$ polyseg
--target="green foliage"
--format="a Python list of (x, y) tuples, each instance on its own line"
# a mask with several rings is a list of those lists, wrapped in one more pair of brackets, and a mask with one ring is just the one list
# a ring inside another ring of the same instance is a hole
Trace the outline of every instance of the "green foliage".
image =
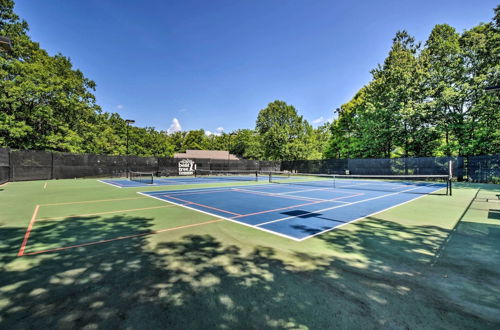
[(485, 87), (500, 84), (500, 63), (497, 58), (500, 51), (499, 6), (495, 10), (494, 22), (479, 25), (459, 35), (450, 25), (436, 25), (423, 46), (405, 31), (398, 32), (393, 40), (393, 45), (383, 65), (372, 71), (373, 80), (359, 91), (354, 98), (339, 109), (337, 119), (332, 123), (330, 143), (325, 152), (326, 157), (381, 157), (406, 156), (474, 155), (498, 153), (500, 149), (500, 111), (498, 94), (484, 92)]
[[(436, 25), (425, 43), (421, 44), (405, 31), (397, 32), (385, 62), (372, 71), (373, 80), (358, 91), (352, 99), (338, 109), (336, 119), (315, 129), (292, 107), (282, 101), (274, 101), (259, 112), (255, 129), (239, 129), (230, 134), (207, 135), (203, 129), (171, 133), (159, 131), (151, 127), (142, 128), (130, 126), (128, 130), (129, 154), (145, 156), (168, 156), (191, 149), (227, 150), (243, 158), (273, 160), (368, 157), (465, 155), (491, 154), (500, 152), (500, 117), (499, 94), (484, 92), (487, 86), (500, 85), (500, 5), (492, 21), (460, 33), (447, 24)], [(103, 112), (93, 94), (97, 85), (73, 67), (70, 59), (60, 54), (51, 56), (27, 35), (29, 25), (15, 14), (13, 0), (0, 0), (0, 35), (8, 36), (12, 40), (13, 52), (0, 52), (0, 145), (12, 148), (120, 155), (127, 154), (127, 124), (119, 114)]]
[(265, 108), (260, 111), (256, 123), (256, 131), (259, 133), (262, 146), (264, 159), (275, 160), (287, 160), (308, 159), (319, 156), (319, 153), (313, 153), (316, 149), (314, 131), (311, 125), (299, 115), (294, 107), (282, 101), (274, 101)]

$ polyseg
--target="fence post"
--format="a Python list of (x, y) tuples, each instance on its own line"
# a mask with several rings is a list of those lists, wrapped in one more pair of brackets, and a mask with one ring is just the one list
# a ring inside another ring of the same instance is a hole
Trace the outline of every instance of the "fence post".
[(9, 156), (9, 175), (10, 179), (13, 183), (14, 180), (14, 176), (15, 174), (14, 172), (14, 168), (12, 160), (12, 151), (9, 147), (9, 152), (8, 150)]
[(53, 180), (54, 178), (54, 153), (55, 152), (51, 151), (51, 174), (50, 179)]

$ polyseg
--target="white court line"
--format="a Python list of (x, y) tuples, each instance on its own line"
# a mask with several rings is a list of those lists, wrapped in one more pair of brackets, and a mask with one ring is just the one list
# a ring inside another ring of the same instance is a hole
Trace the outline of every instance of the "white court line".
[(123, 188), (123, 187), (118, 185), (107, 182), (100, 180), (96, 180), (102, 183), (110, 185), (116, 188)]
[(317, 188), (311, 189), (307, 189), (299, 190), (288, 192), (278, 193), (283, 195), (287, 194), (290, 194), (302, 192), (315, 191), (331, 189), (334, 189), (333, 186), (331, 187)]
[[(298, 241), (302, 241), (312, 237), (317, 236), (330, 231), (355, 222), (383, 212), (402, 205), (407, 203), (412, 202), (418, 199), (430, 195), (428, 194), (423, 194), (423, 195), (395, 205), (389, 207), (379, 211), (366, 215), (360, 217), (355, 219), (348, 222), (343, 223), (339, 225), (325, 230), (309, 236), (307, 236), (301, 239), (298, 239)], [(445, 188), (440, 188), (442, 189), (435, 190), (438, 191)]]
[[(155, 191), (149, 192), (156, 194), (161, 195), (180, 196), (198, 194), (205, 194), (215, 192), (229, 192), (233, 191), (244, 190), (243, 188), (238, 188), (244, 186), (229, 186), (227, 187), (222, 187), (200, 188), (190, 188), (182, 190), (183, 189), (179, 189), (168, 191)], [(264, 194), (266, 192), (262, 192), (254, 190), (247, 190), (256, 193), (260, 193)]]
[[(115, 187), (120, 188), (145, 188), (152, 187), (171, 186), (175, 186), (174, 184), (170, 185), (164, 184), (159, 184), (155, 183), (151, 184), (147, 184), (143, 183), (142, 185), (120, 185), (116, 183), (114, 183), (106, 182), (102, 180), (96, 180), (98, 181)], [(114, 181), (115, 179), (104, 179), (107, 180)], [(125, 179), (116, 179), (118, 180), (127, 180)]]
[(300, 241), (300, 239), (273, 231), (265, 229), (266, 228), (260, 228), (256, 226), (242, 222), (229, 218), (213, 213), (208, 212), (204, 211), (175, 202), (150, 195), (146, 194), (148, 193), (137, 192), (137, 193), (142, 195), (160, 200), (164, 202), (170, 203), (179, 206), (192, 210), (203, 213), (208, 215), (213, 216), (226, 220), (242, 225), (263, 231), (286, 238), (291, 239), (295, 241)]
[[(317, 233), (312, 235), (307, 236), (302, 238), (297, 238), (264, 228), (258, 226), (263, 225), (261, 224), (253, 225), (243, 222), (222, 216), (218, 214), (208, 212), (191, 207), (187, 206), (183, 204), (164, 199), (151, 195), (147, 192), (136, 192), (139, 194), (172, 204), (209, 215), (213, 216), (236, 223), (242, 225), (252, 228), (293, 240), (297, 242), (300, 242), (312, 237), (316, 236), (343, 226), (365, 218), (385, 211), (390, 209), (407, 203), (428, 195), (424, 193), (422, 195), (404, 202), (397, 204), (385, 209), (372, 213), (342, 224)], [(378, 198), (385, 197), (391, 195), (393, 195), (404, 192), (404, 191), (388, 194), (381, 196), (376, 197)], [(217, 189), (217, 187), (212, 188), (200, 188), (195, 190), (203, 190), (201, 189), (212, 190)], [(368, 199), (349, 204), (350, 205), (353, 204), (364, 201), (367, 201)], [(332, 207), (336, 208), (349, 205), (343, 205)], [(413, 188), (410, 190), (421, 188), (423, 187), (419, 187), (417, 188)], [(226, 189), (235, 188), (233, 187), (229, 187)], [(438, 191), (445, 188), (442, 188), (435, 191)], [(164, 191), (164, 193), (168, 193), (168, 191)], [(156, 193), (155, 191), (150, 193)]]
[[(401, 188), (405, 188), (409, 186), (413, 187), (417, 187), (414, 185), (404, 185), (400, 184), (396, 185), (393, 185), (393, 183), (389, 183), (383, 184), (379, 183), (375, 183), (371, 182), (373, 183), (365, 183), (359, 184), (361, 183), (348, 184), (344, 185), (340, 184), (337, 185), (337, 188), (354, 187), (354, 188), (360, 186), (371, 186), (375, 188), (381, 186), (385, 189), (393, 190)], [(424, 186), (420, 186), (418, 187), (422, 187)]]
[(149, 193), (159, 193), (157, 194), (166, 193), (170, 193), (172, 194), (179, 193), (183, 194), (191, 192), (205, 191), (209, 190), (211, 191), (218, 190), (222, 190), (220, 191), (236, 188), (242, 187), (245, 188), (255, 187), (260, 188), (270, 188), (274, 186), (274, 185), (267, 183), (263, 184), (259, 184), (245, 185), (238, 184), (240, 185), (217, 186), (215, 187), (207, 187), (201, 188), (191, 187), (183, 189), (162, 190), (156, 191), (152, 191)]
[(309, 214), (326, 211), (334, 209), (348, 206), (353, 205), (372, 200), (383, 198), (394, 195), (413, 190), (421, 188), (422, 187), (415, 187), (417, 188), (413, 188), (397, 192), (374, 197), (362, 200), (349, 203), (342, 205), (326, 208), (310, 212), (307, 212), (303, 214), (295, 216), (291, 216), (262, 223), (256, 225), (256, 226), (260, 226), (276, 222), (287, 220), (294, 218), (296, 218)]
[(277, 197), (279, 198), (300, 200), (309, 201), (327, 201), (327, 199), (314, 198), (299, 196), (288, 196), (281, 193), (271, 193), (240, 188), (236, 188), (232, 190), (235, 191), (239, 191), (245, 193), (255, 194), (264, 196)]
[(260, 195), (273, 197), (284, 198), (308, 201), (329, 201), (330, 199), (311, 198), (307, 197), (299, 196), (287, 196), (281, 193), (272, 193), (257, 191), (252, 190), (248, 189), (234, 188), (231, 190), (236, 191), (240, 191), (244, 193), (250, 193)]
[[(190, 188), (180, 189), (165, 190), (151, 191), (147, 193), (161, 194), (180, 195), (186, 195), (192, 193), (207, 192), (222, 192), (233, 189), (237, 188), (238, 189), (243, 189), (247, 188), (249, 191), (251, 187), (252, 188), (269, 188), (280, 187), (275, 184), (267, 183), (262, 184), (240, 185), (221, 186), (215, 187), (195, 188), (189, 187)], [(259, 192), (259, 190), (252, 190), (256, 192)]]

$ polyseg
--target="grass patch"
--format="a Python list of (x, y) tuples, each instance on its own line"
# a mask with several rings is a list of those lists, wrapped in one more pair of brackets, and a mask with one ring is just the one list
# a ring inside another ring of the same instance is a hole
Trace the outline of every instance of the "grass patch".
[[(4, 186), (0, 192), (0, 262), (2, 280), (0, 286), (0, 328), (16, 329), (37, 327), (170, 328), (466, 328), (477, 329), (500, 327), (500, 222), (493, 214), (500, 208), (498, 203), (486, 201), (495, 197), (499, 186), (457, 184), (453, 196), (428, 196), (302, 242), (297, 242), (227, 221), (210, 222), (214, 217), (180, 207), (162, 207), (170, 204), (136, 195), (145, 188), (118, 189), (92, 180), (51, 180), (44, 190), (44, 181), (12, 183)], [(36, 205), (41, 205), (26, 251), (32, 252), (134, 235), (130, 238), (39, 254), (16, 257)], [(182, 228), (142, 236), (138, 234), (183, 226)]]

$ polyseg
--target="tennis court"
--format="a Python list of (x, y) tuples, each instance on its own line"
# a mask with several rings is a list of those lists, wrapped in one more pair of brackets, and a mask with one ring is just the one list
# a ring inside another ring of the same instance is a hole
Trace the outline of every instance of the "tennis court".
[(224, 183), (234, 181), (243, 181), (247, 182), (252, 181), (267, 181), (267, 179), (264, 175), (259, 177), (257, 171), (224, 171), (198, 170), (194, 176), (178, 176), (170, 177), (154, 176), (153, 173), (131, 172), (131, 177), (128, 179), (124, 178), (114, 179), (104, 179), (99, 181), (116, 187), (123, 188), (147, 187), (154, 186), (169, 186), (180, 185), (203, 184)]
[[(153, 327), (172, 323), (172, 328), (201, 328), (201, 318), (211, 321), (209, 329), (221, 324), (231, 328), (244, 328), (250, 321), (269, 329), (269, 321), (288, 320), (289, 328), (329, 328), (339, 320), (347, 328), (355, 321), (360, 328), (369, 328), (384, 312), (403, 325), (410, 318), (424, 320), (424, 326), (448, 328), (486, 326), (498, 318), (497, 264), (495, 260), (498, 250), (497, 185), (454, 184), (453, 196), (446, 195), (447, 183), (440, 178), (366, 177), (274, 173), (258, 173), (257, 179), (237, 176), (183, 177), (185, 184), (166, 186), (145, 185), (123, 189), (91, 179), (14, 182), (0, 187), (4, 207), (0, 208), (1, 235), (0, 252), (4, 283), (0, 298), (10, 316), (5, 326), (11, 330), (29, 324), (73, 326), (92, 323), (95, 319), (89, 304), (121, 316), (136, 312), (138, 317), (127, 319), (128, 324)], [(444, 318), (442, 306), (452, 306), (449, 313), (472, 305), (486, 317), (479, 324), (476, 316)], [(66, 324), (42, 312), (48, 303), (50, 314), (73, 316)], [(479, 262), (485, 271), (463, 273), (464, 267), (475, 268)], [(346, 312), (333, 319), (328, 316), (332, 310)], [(151, 301), (146, 312), (136, 301)], [(103, 323), (120, 324), (119, 320), (103, 318)], [(223, 321), (221, 316), (229, 315), (237, 321)], [(295, 320), (288, 319), (291, 313), (299, 317)], [(201, 316), (192, 319), (193, 311)], [(154, 319), (151, 323), (144, 313)]]
[[(440, 192), (445, 196), (448, 192), (448, 182), (430, 181), (404, 181), (404, 177), (384, 178), (313, 175), (292, 175), (285, 173), (269, 174), (269, 182), (279, 184), (246, 185), (240, 186), (196, 189), (142, 192), (143, 195), (219, 217), (294, 240), (301, 241), (352, 222), (411, 201), (423, 196)], [(407, 179), (423, 179), (420, 177), (408, 176)], [(440, 175), (441, 180), (447, 178)]]

